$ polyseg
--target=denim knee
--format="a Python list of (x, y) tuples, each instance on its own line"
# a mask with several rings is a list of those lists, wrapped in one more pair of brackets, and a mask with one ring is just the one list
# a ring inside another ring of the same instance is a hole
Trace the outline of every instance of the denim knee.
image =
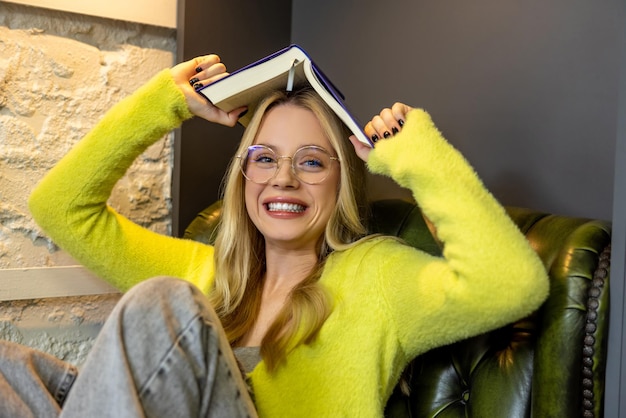
[(158, 294), (167, 294), (176, 289), (183, 288), (195, 287), (193, 284), (182, 279), (170, 276), (157, 276), (142, 281), (134, 286), (125, 293), (127, 294), (138, 293), (145, 294), (143, 293)]
[(120, 308), (126, 318), (134, 316), (145, 323), (149, 317), (166, 318), (172, 319), (177, 317), (180, 322), (184, 322), (197, 314), (209, 322), (219, 321), (207, 298), (196, 286), (189, 282), (178, 278), (166, 276), (158, 276), (144, 281), (127, 291), (119, 302)]

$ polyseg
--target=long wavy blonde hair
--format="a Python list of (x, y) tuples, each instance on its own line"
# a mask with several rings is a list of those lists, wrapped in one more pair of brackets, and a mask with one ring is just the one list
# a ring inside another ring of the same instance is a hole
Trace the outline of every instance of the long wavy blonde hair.
[[(316, 93), (308, 88), (289, 93), (277, 91), (267, 97), (257, 108), (242, 138), (236, 155), (242, 155), (254, 141), (265, 114), (274, 107), (287, 104), (299, 106), (314, 113), (340, 160), (340, 184), (336, 204), (319, 247), (319, 261), (316, 268), (291, 293), (284, 306), (268, 330), (261, 343), (261, 355), (269, 371), (273, 371), (284, 361), (289, 351), (300, 344), (310, 344), (331, 312), (332, 301), (319, 282), (326, 258), (332, 251), (345, 249), (365, 235), (366, 229), (362, 221), (365, 217), (366, 203), (364, 182), (366, 173), (364, 164), (356, 155), (348, 137), (348, 131)], [(235, 346), (253, 326), (260, 309), (265, 269), (265, 240), (248, 216), (244, 200), (245, 179), (241, 173), (238, 159), (234, 157), (226, 173), (221, 219), (215, 243), (216, 275), (214, 289), (211, 293), (211, 301), (222, 323), (231, 344)]]

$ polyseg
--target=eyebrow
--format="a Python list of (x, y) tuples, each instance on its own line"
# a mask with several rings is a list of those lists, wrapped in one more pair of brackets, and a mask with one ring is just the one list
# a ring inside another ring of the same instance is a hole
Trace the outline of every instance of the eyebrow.
[[(320, 145), (312, 143), (304, 143), (306, 144), (301, 144), (295, 149), (297, 150), (304, 147), (311, 146), (315, 147), (319, 147), (327, 151), (328, 152), (334, 151), (334, 150), (331, 146), (330, 150)], [(278, 154), (281, 154), (278, 150), (277, 146), (273, 145), (263, 142), (258, 142), (260, 143), (255, 143), (251, 146), (260, 145), (267, 147), (271, 149)]]
[[(333, 148), (331, 143), (330, 149), (325, 147), (317, 144), (311, 143), (306, 143), (298, 146), (298, 147), (294, 152), (304, 147), (310, 146), (317, 147), (321, 148), (331, 155), (331, 157), (339, 159), (339, 155), (335, 149)], [(260, 145), (264, 146), (270, 149), (280, 156), (286, 156), (286, 155), (278, 151), (276, 146), (263, 142), (258, 142), (260, 143), (255, 143), (250, 146)]]
[(277, 150), (275, 146), (266, 143), (262, 143), (260, 142), (258, 143), (254, 143), (250, 146), (255, 146), (259, 145), (264, 146), (268, 148), (270, 148), (276, 152)]

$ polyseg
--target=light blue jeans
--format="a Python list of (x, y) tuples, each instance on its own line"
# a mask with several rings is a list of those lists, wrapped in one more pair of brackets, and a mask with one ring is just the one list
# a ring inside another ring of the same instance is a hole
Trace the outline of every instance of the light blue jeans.
[(148, 280), (136, 286), (124, 295), (105, 323), (86, 362), (79, 373), (74, 367), (46, 354), (10, 342), (0, 342), (0, 417), (207, 417), (256, 417), (256, 413), (246, 385), (219, 321), (204, 295), (193, 285), (178, 279), (161, 277)]

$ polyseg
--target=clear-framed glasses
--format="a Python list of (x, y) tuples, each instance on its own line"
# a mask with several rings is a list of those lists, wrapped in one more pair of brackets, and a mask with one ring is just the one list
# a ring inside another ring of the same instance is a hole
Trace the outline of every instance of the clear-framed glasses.
[(240, 167), (242, 172), (246, 179), (258, 184), (265, 184), (275, 177), (279, 168), (280, 161), (284, 159), (290, 159), (292, 172), (299, 180), (307, 184), (315, 185), (322, 182), (330, 175), (333, 163), (340, 160), (336, 157), (332, 156), (324, 148), (316, 146), (305, 146), (299, 149), (291, 156), (279, 156), (272, 148), (262, 145), (255, 145), (248, 147), (247, 152), (236, 157), (240, 160)]

